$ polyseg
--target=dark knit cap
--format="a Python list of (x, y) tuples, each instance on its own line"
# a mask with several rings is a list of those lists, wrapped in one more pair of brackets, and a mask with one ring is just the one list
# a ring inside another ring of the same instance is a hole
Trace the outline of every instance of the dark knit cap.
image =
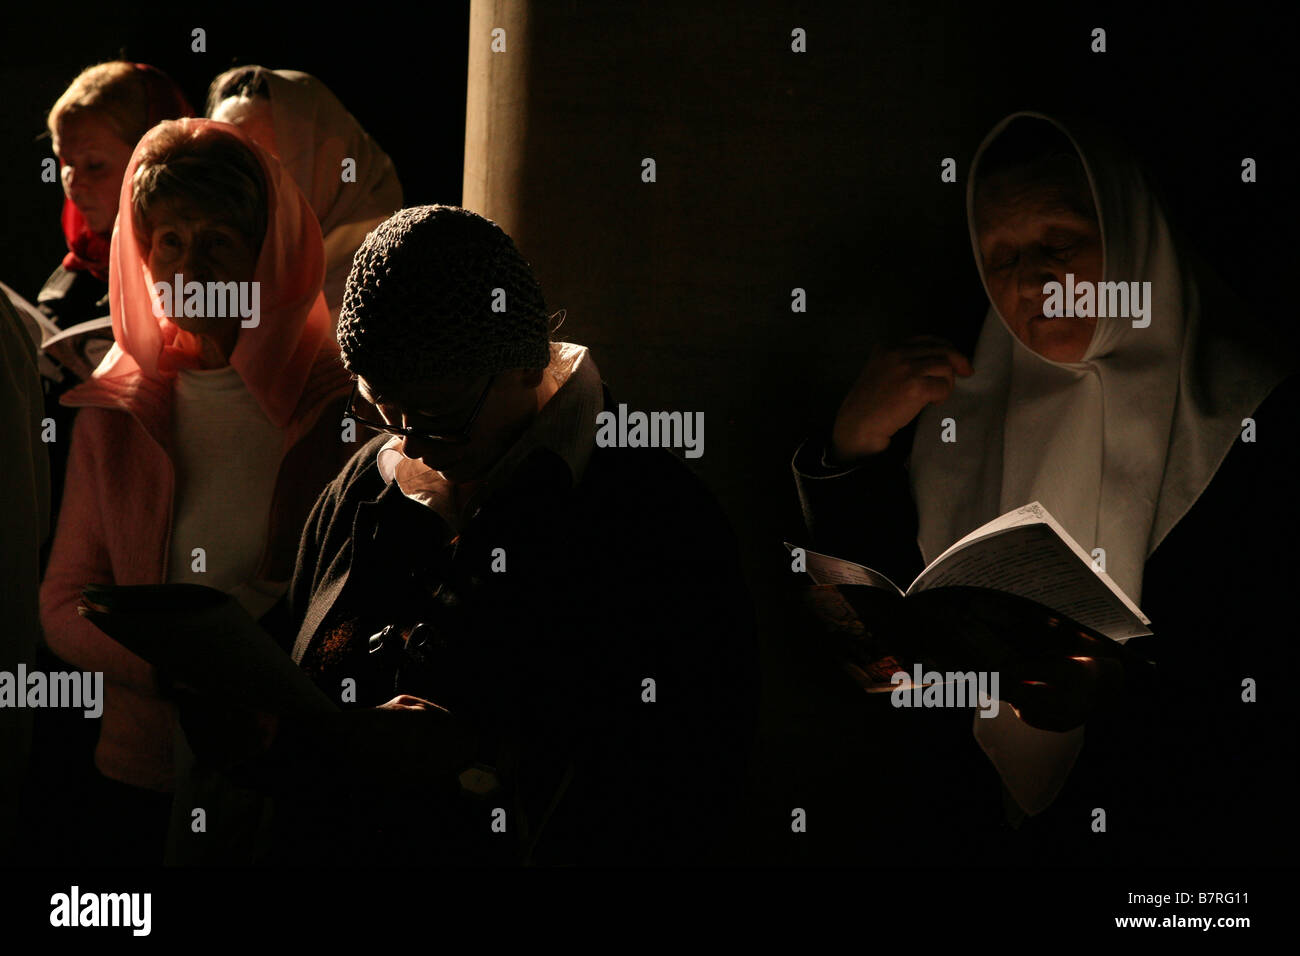
[(385, 382), (433, 382), (444, 377), (471, 377), (512, 368), (542, 368), (550, 363), (548, 317), (540, 286), (511, 239), (494, 222), (459, 207), (434, 205), (402, 209), (370, 232), (355, 254), (339, 316), (337, 336), (345, 366), (355, 374)]

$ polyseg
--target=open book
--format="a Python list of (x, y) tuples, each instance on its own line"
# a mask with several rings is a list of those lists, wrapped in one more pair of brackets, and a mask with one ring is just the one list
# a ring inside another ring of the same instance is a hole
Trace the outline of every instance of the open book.
[(993, 695), (1011, 704), (1026, 723), (1046, 730), (1065, 731), (1082, 723), (1090, 712), (1121, 693), (1139, 690), (1154, 676), (1151, 664), (1123, 647), (1128, 638), (1151, 634), (1147, 617), (1092, 560), (1040, 503), (1034, 502), (983, 525), (947, 549), (904, 591), (884, 575), (862, 565), (805, 550), (805, 570), (816, 583), (799, 594), (830, 651), (859, 686), (870, 694), (895, 694), (899, 686), (932, 688), (961, 682), (979, 674), (999, 676)]
[(1033, 502), (988, 522), (956, 542), (927, 566), (905, 591), (878, 572), (845, 560), (806, 550), (807, 572), (818, 584), (864, 585), (892, 591), (904, 597), (940, 588), (959, 586), (991, 589), (1029, 599), (1121, 643), (1132, 637), (1152, 634), (1149, 619), (1076, 542), (1039, 502)]
[(61, 333), (56, 323), (42, 312), (37, 307), (6, 284), (0, 281), (0, 294), (7, 298), (23, 324), (38, 351), (37, 358), (39, 370), (42, 376), (56, 382), (62, 380), (64, 374), (57, 363), (40, 351), (45, 341)]
[(90, 368), (96, 367), (113, 345), (112, 324), (111, 316), (107, 315), (84, 321), (63, 329), (36, 306), (4, 283), (0, 283), (0, 293), (8, 298), (27, 330), (38, 350), (38, 365), (43, 376), (55, 382), (64, 380), (64, 370), (47, 352), (54, 347), (67, 342)]
[(167, 672), (178, 681), (251, 710), (294, 715), (322, 714), (338, 710), (338, 706), (322, 692), (233, 597), (216, 589), (196, 584), (170, 584), (151, 586), (86, 585), (78, 613), (135, 654)]

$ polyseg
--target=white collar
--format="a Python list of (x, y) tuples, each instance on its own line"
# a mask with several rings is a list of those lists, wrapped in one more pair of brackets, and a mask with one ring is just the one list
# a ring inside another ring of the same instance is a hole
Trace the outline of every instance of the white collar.
[[(539, 447), (556, 453), (568, 467), (574, 484), (581, 480), (594, 447), (597, 415), (604, 405), (602, 382), (599, 371), (587, 348), (576, 344), (559, 342), (551, 345), (551, 361), (546, 370), (558, 387), (526, 430), (484, 477), (473, 501), (480, 503), (507, 483), (523, 460)], [(417, 460), (407, 459), (400, 450), (402, 439), (395, 435), (378, 451), (377, 464), (385, 482), (396, 482), (407, 497), (435, 510), (454, 528), (461, 524), (462, 518), (454, 504), (452, 485), (442, 475)]]

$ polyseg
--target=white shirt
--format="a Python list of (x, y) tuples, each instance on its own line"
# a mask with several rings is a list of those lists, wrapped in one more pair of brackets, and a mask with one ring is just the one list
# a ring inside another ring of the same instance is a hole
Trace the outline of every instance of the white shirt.
[[(173, 418), (174, 461), (176, 480), (167, 579), (169, 583), (197, 583), (231, 593), (255, 619), (270, 609), (287, 588), (287, 583), (255, 580), (267, 544), (272, 498), (284, 450), (284, 433), (269, 421), (235, 369), (229, 366), (213, 370), (181, 370), (176, 384)], [(203, 549), (203, 563), (199, 566), (196, 548)]]

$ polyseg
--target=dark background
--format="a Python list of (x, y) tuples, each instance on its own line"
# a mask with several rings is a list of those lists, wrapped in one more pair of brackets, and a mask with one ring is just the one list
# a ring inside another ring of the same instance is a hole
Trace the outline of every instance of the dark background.
[[(128, 2), (97, 5), (51, 3), (5, 15), (31, 19), (22, 28), (12, 21), (0, 79), (7, 94), (0, 98), (0, 125), (8, 142), (0, 166), (5, 185), (4, 220), (0, 227), (0, 279), (32, 299), (65, 250), (59, 223), (62, 187), (40, 182), (40, 160), (52, 154), (45, 120), (50, 107), (81, 69), (98, 62), (122, 58), (158, 66), (182, 87), (197, 115), (202, 115), (209, 81), (228, 67), (244, 64), (305, 71), (321, 78), (392, 158), (403, 184), (407, 204), (459, 203), (463, 162), (468, 9), (467, 3), (428, 3), (416, 20), (381, 4), (358, 6), (354, 12), (333, 14), (304, 5)], [(206, 29), (207, 53), (191, 53), (191, 29)]]
[[(31, 296), (62, 255), (59, 187), (39, 182), (45, 112), (81, 67), (122, 54), (169, 71), (200, 110), (209, 78), (236, 62), (305, 70), (324, 80), (395, 161), (410, 204), (462, 201), (462, 175), (510, 158), (520, 170), (464, 192), (466, 205), (502, 223), (537, 270), (550, 305), (570, 313), (560, 337), (589, 345), (616, 398), (633, 408), (705, 411), (706, 455), (692, 464), (721, 498), (736, 527), (762, 627), (765, 709), (750, 800), (736, 836), (739, 858), (760, 862), (864, 861), (864, 849), (889, 844), (878, 792), (896, 784), (905, 761), (932, 789), (961, 785), (898, 751), (852, 689), (805, 651), (781, 604), (792, 578), (780, 541), (801, 535), (788, 460), (800, 439), (825, 427), (876, 338), (904, 331), (942, 332), (971, 347), (987, 307), (971, 255), (964, 210), (965, 169), (985, 133), (1010, 111), (1079, 112), (1103, 120), (1141, 156), (1165, 195), (1169, 218), (1236, 289), (1246, 308), (1273, 319), (1281, 337), (1293, 322), (1295, 179), (1291, 166), (1295, 87), (1290, 27), (1246, 5), (1148, 8), (943, 2), (911, 5), (781, 3), (557, 2), (490, 2), (393, 8), (376, 3), (341, 10), (116, 5), (84, 11), (55, 6), (12, 34), (0, 73), (5, 215), (0, 228), (0, 278)], [(478, 83), (502, 121), (465, 149), (466, 98)], [(492, 24), (508, 27), (509, 51), (466, 82), (470, 50), (487, 51)], [(792, 838), (788, 814), (795, 805), (809, 809), (810, 833)], [(190, 28), (207, 29), (208, 53), (190, 53)], [(790, 289), (807, 289), (809, 312), (790, 313)], [(1258, 160), (1258, 184), (1239, 179), (1244, 156)], [(943, 157), (957, 159), (958, 183), (938, 179)], [(1107, 53), (1090, 53), (1090, 31), (1107, 29)], [(658, 182), (639, 180), (644, 156), (657, 159)], [(808, 33), (808, 53), (790, 52), (790, 30)]]

